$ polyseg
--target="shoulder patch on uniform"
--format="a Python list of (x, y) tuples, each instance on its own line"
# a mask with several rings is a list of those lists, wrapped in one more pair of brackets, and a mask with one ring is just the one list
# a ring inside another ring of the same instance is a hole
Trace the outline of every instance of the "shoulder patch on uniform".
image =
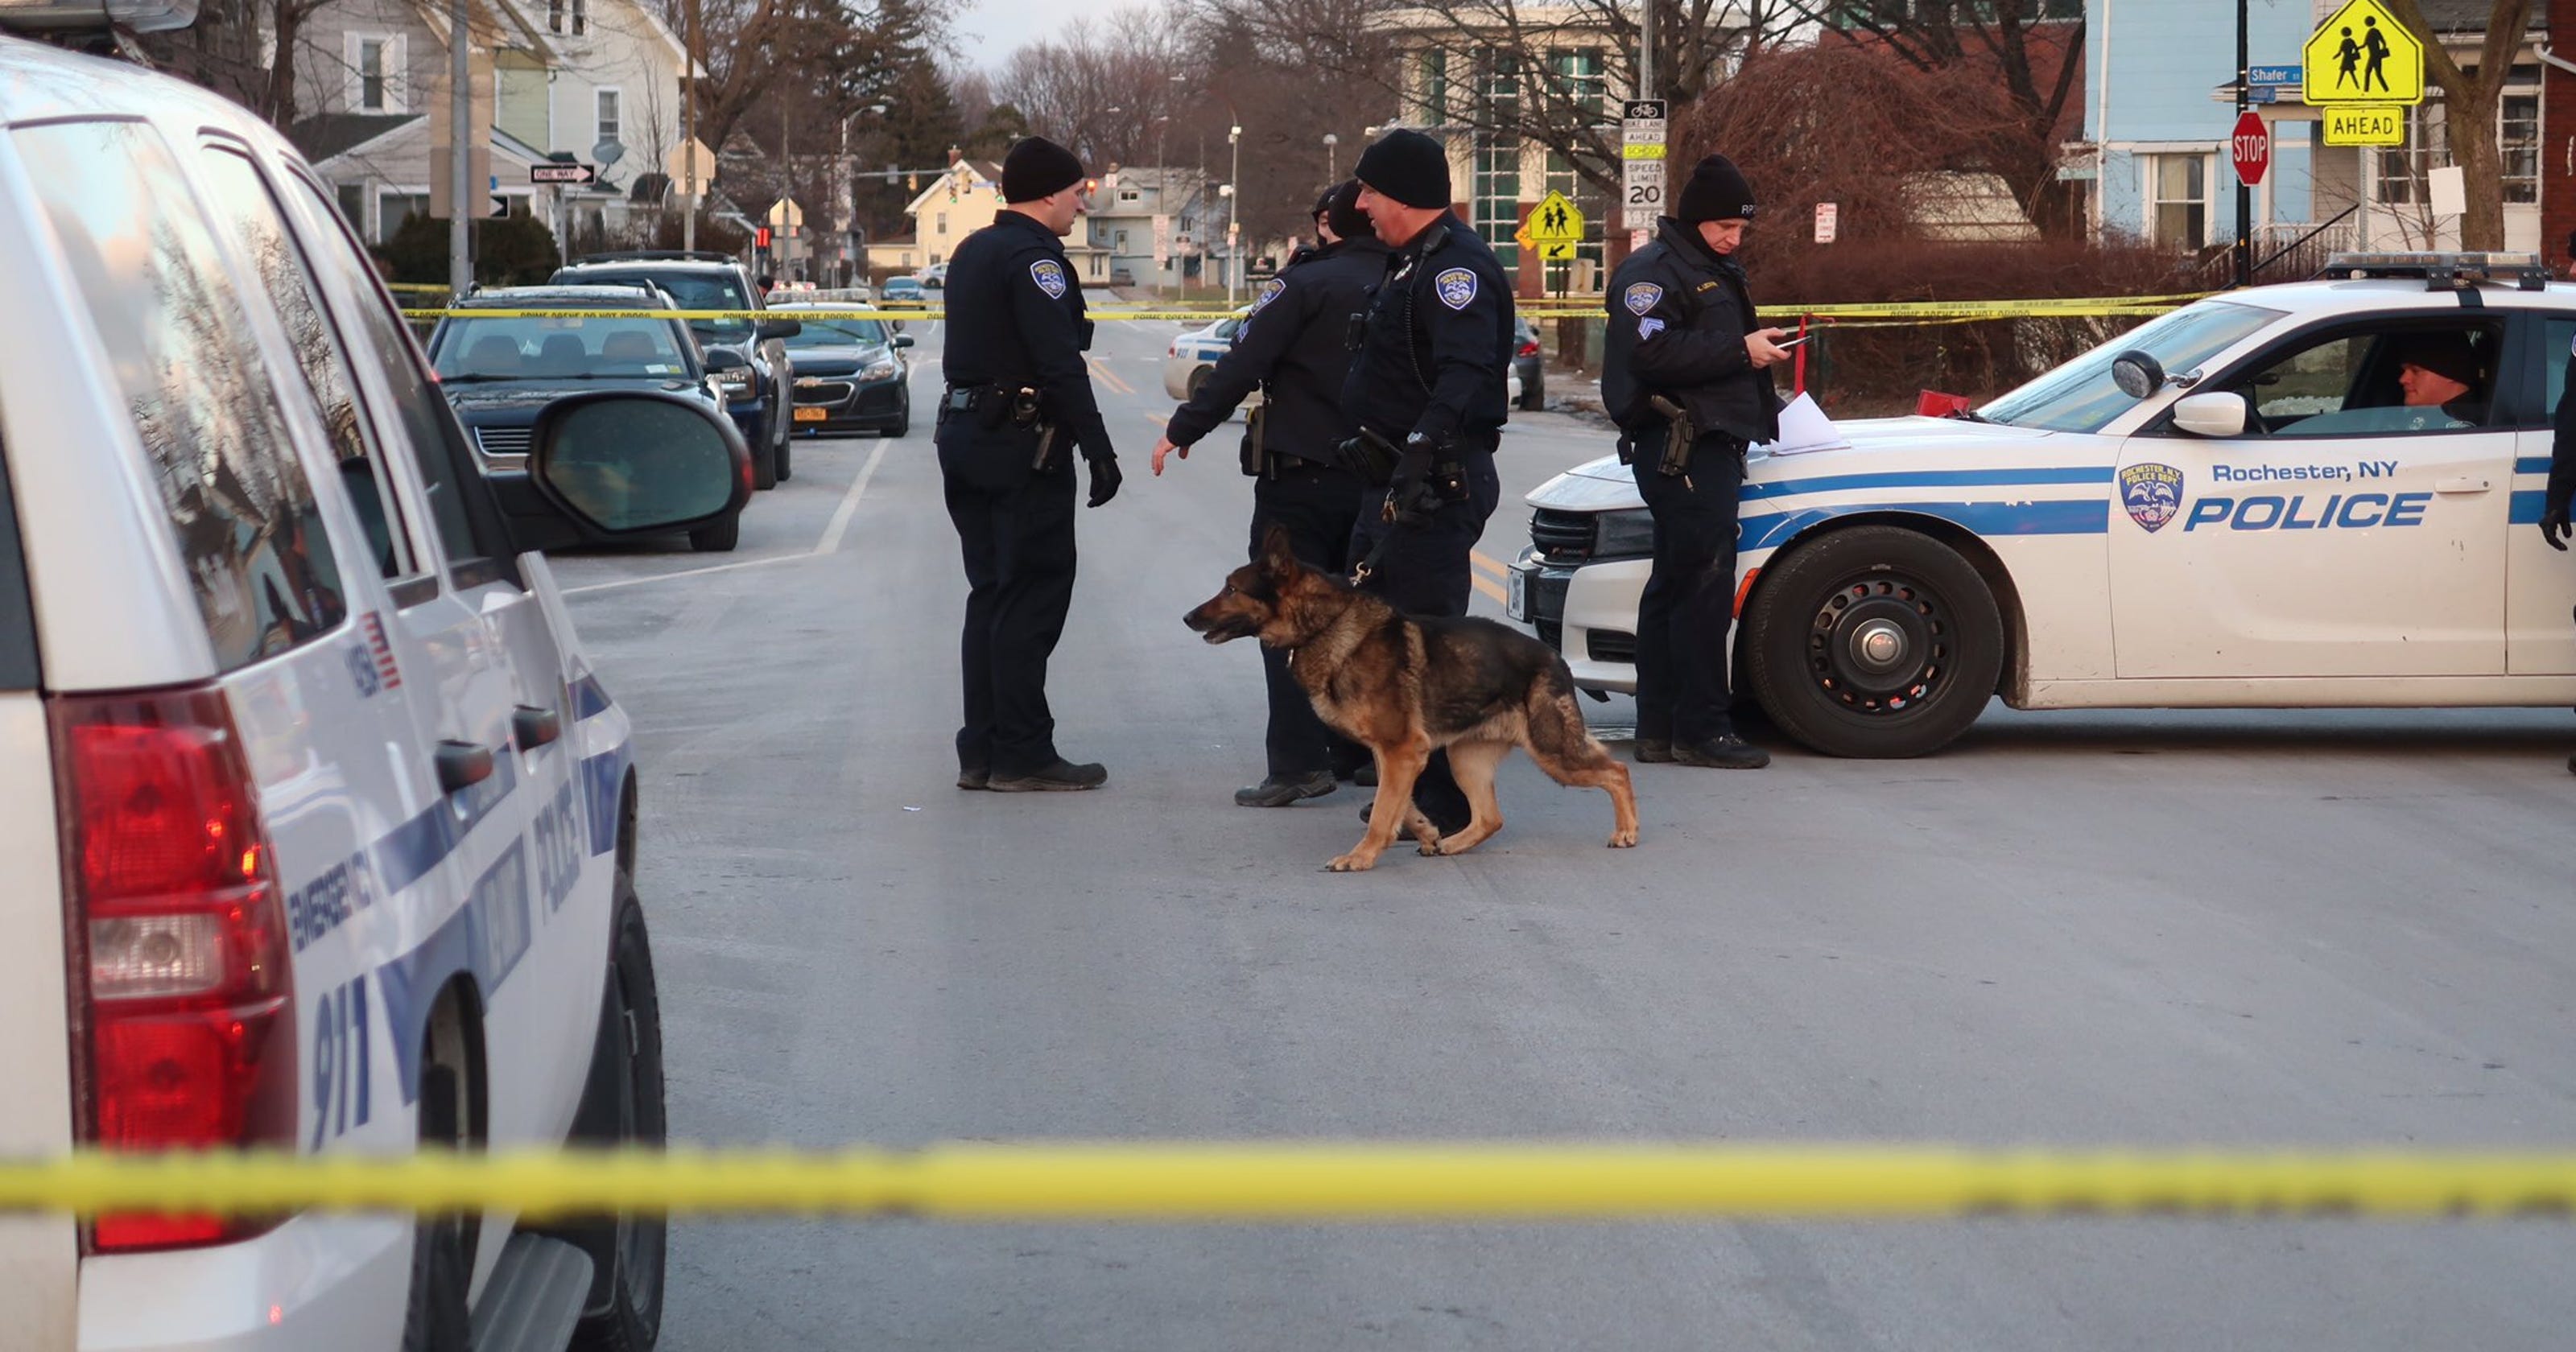
[(1434, 279), (1435, 290), (1441, 302), (1453, 310), (1462, 310), (1476, 297), (1478, 286), (1476, 274), (1468, 268), (1458, 267), (1441, 272)]
[(1068, 280), (1062, 265), (1052, 259), (1042, 259), (1032, 263), (1030, 271), (1035, 284), (1051, 298), (1061, 299), (1067, 291)]
[(1640, 282), (1627, 287), (1623, 295), (1623, 302), (1633, 315), (1645, 316), (1663, 297), (1663, 289), (1660, 285), (1649, 282)]
[(1251, 304), (1251, 313), (1257, 313), (1274, 300), (1284, 291), (1285, 282), (1277, 277), (1263, 283), (1258, 294)]
[(1661, 319), (1648, 316), (1638, 319), (1638, 337), (1640, 341), (1651, 338), (1666, 327), (1665, 322)]

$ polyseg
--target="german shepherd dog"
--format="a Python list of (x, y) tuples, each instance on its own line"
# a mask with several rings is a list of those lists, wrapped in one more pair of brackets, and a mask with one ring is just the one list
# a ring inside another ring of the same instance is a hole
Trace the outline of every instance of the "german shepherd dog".
[[(1290, 670), (1325, 723), (1370, 748), (1376, 760), (1378, 784), (1367, 831), (1356, 848), (1330, 861), (1332, 872), (1367, 871), (1394, 841), (1400, 821), (1419, 843), (1422, 855), (1458, 855), (1491, 837), (1502, 823), (1493, 781), (1498, 763), (1517, 745), (1560, 784), (1604, 789), (1616, 811), (1610, 847), (1629, 848), (1638, 842), (1638, 824), (1629, 771), (1588, 734), (1569, 669), (1558, 655), (1525, 634), (1486, 619), (1412, 617), (1296, 560), (1285, 531), (1272, 530), (1258, 559), (1231, 572), (1221, 593), (1187, 613), (1183, 621), (1212, 645), (1246, 637), (1290, 651)], [(1434, 750), (1444, 747), (1473, 812), (1468, 826), (1443, 838), (1412, 802), (1412, 789)]]

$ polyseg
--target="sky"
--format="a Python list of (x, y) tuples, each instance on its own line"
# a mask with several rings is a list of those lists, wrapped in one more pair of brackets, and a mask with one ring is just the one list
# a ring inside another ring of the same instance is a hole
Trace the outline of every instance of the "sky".
[(970, 66), (991, 69), (1000, 66), (1019, 45), (1032, 40), (1051, 36), (1077, 16), (1101, 17), (1139, 0), (975, 0), (956, 25), (963, 56)]

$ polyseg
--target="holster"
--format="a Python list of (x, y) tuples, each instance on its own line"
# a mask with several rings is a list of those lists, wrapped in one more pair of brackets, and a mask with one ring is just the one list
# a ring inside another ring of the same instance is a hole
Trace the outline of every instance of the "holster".
[(1391, 484), (1402, 453), (1401, 448), (1381, 434), (1362, 427), (1352, 440), (1344, 444), (1354, 452), (1349, 457), (1346, 465), (1370, 487), (1384, 487)]
[(1669, 477), (1678, 477), (1687, 473), (1698, 430), (1686, 409), (1664, 395), (1653, 395), (1649, 407), (1667, 421), (1668, 434), (1658, 468), (1660, 474)]
[(1240, 463), (1243, 474), (1250, 477), (1262, 477), (1270, 472), (1266, 454), (1266, 416), (1268, 409), (1266, 404), (1253, 410), (1247, 416), (1247, 430), (1240, 449)]

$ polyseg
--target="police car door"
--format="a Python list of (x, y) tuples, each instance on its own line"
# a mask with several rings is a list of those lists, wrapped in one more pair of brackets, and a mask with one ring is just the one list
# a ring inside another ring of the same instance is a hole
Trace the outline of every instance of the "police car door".
[(2545, 394), (2521, 407), (2507, 539), (2507, 668), (2514, 675), (2576, 674), (2576, 555), (2551, 548), (2536, 528), (2556, 439), (2551, 420), (2564, 390), (2568, 369), (2576, 359), (2576, 315), (2530, 318), (2541, 330), (2533, 356), (2537, 371), (2524, 367), (2529, 385)]
[[(517, 578), (543, 560), (508, 560), (508, 540), (479, 494), (461, 432), (425, 373), (415, 346), (319, 186), (296, 171), (292, 193), (342, 332), (360, 361), (380, 437), (397, 444), (437, 570), (402, 595), (399, 626), (425, 652), (425, 683), (438, 691), (434, 732), (448, 756), (452, 859), (467, 895), (464, 907), (382, 973), (388, 1025), (410, 1057), (439, 985), (459, 972), (470, 976), (484, 1003), (489, 1093), (487, 1139), (493, 1145), (559, 1142), (570, 1120), (589, 1059), (608, 946), (609, 859), (584, 846), (592, 838), (576, 778), (561, 654), (540, 603)], [(488, 1269), (501, 1245), (488, 1235), (477, 1264)]]
[[(2114, 481), (2110, 560), (2117, 674), (2123, 678), (2304, 678), (2492, 675), (2504, 671), (2504, 531), (2514, 433), (2491, 424), (2497, 371), (2510, 371), (2503, 315), (2425, 321), (2386, 317), (2308, 329), (2269, 347), (2187, 392), (2238, 396), (2247, 408), (2242, 435), (2204, 438), (2174, 428), (2171, 409), (2124, 443)], [(2397, 385), (2396, 346), (2434, 333), (2468, 337), (2483, 373), (2480, 387), (2449, 410), (2403, 408)]]

